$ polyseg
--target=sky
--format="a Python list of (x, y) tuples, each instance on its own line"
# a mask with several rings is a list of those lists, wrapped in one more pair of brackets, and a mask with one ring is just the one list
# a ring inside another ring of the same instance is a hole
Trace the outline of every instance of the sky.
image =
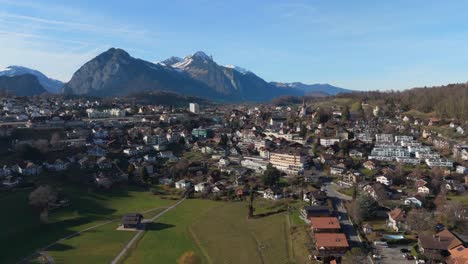
[(153, 1), (87, 0), (82, 1), (56, 0), (0, 0), (0, 69), (10, 65), (19, 65), (37, 69), (49, 76), (66, 82), (80, 66), (94, 57), (112, 47), (123, 48), (134, 57), (154, 62), (160, 61), (172, 56), (183, 57), (200, 50), (210, 55), (221, 65), (233, 64), (250, 70), (267, 81), (317, 83), (327, 83), (346, 88), (358, 90), (395, 90), (468, 81), (468, 20), (466, 16), (468, 1), (420, 1), (326, 0), (256, 0), (181, 0)]

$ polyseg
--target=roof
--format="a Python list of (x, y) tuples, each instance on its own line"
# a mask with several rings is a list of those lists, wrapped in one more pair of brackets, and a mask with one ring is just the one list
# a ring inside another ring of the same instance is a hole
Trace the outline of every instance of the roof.
[(449, 250), (449, 252), (451, 255), (447, 263), (460, 264), (468, 263), (468, 248), (467, 248), (462, 245), (459, 246)]
[(341, 233), (316, 233), (315, 235), (314, 233), (315, 243), (317, 248), (335, 248), (339, 247), (344, 248), (350, 247), (347, 240), (345, 234)]
[(462, 245), (463, 242), (454, 235), (453, 233), (446, 229), (445, 229), (440, 232), (434, 235), (430, 235), (423, 234), (419, 236), (419, 240), (422, 247), (426, 249), (443, 250), (449, 250), (461, 245)]
[(122, 219), (122, 224), (133, 224), (131, 225), (138, 224), (140, 222), (143, 217), (141, 214), (137, 213), (129, 213), (125, 215), (124, 215)]
[(340, 225), (339, 220), (335, 217), (310, 217), (311, 225), (314, 229), (340, 229)]
[(387, 214), (394, 220), (397, 221), (404, 221), (406, 219), (406, 215), (404, 211), (400, 208), (396, 208)]
[(322, 205), (311, 205), (313, 206), (308, 206), (304, 208), (304, 209), (307, 214), (307, 216), (312, 215), (326, 215), (326, 216), (330, 215), (330, 208), (326, 205), (320, 206)]

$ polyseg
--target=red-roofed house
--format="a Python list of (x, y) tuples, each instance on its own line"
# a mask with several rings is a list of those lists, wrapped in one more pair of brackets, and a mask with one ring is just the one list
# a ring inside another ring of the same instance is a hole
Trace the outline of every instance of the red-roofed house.
[(339, 221), (337, 217), (311, 217), (310, 220), (311, 224), (311, 228), (314, 233), (335, 233), (339, 232), (341, 227)]

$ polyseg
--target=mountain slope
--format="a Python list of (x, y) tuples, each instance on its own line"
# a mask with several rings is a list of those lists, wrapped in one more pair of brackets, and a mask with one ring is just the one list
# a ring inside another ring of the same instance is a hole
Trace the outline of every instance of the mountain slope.
[[(279, 96), (289, 95), (299, 96), (310, 93), (290, 85), (281, 86), (267, 82), (250, 71), (232, 65), (222, 66), (216, 63), (211, 57), (200, 51), (184, 58), (172, 57), (159, 63), (153, 63), (131, 57), (125, 50), (111, 48), (85, 64), (75, 73), (70, 81), (64, 87), (63, 92), (68, 94), (102, 96), (112, 96), (127, 95), (131, 93), (145, 91), (163, 90), (221, 101), (267, 101)], [(311, 91), (312, 95), (317, 92)]]
[(300, 82), (286, 83), (275, 82), (271, 82), (271, 84), (277, 87), (287, 88), (291, 88), (299, 90), (305, 93), (304, 94), (304, 95), (308, 95), (318, 93), (323, 93), (329, 95), (335, 95), (339, 93), (349, 93), (354, 91), (347, 89), (334, 86), (333, 86), (329, 84), (305, 84)]
[(216, 63), (212, 58), (200, 50), (192, 55), (185, 57), (182, 61), (175, 63), (170, 66), (185, 72), (189, 74), (193, 78), (200, 81), (213, 88), (219, 93), (223, 95), (227, 95), (232, 97), (239, 101), (262, 101), (269, 100), (275, 97), (283, 95), (301, 95), (300, 91), (292, 89), (280, 89), (268, 83), (253, 73), (242, 68), (232, 65), (222, 66)]
[(42, 73), (36, 70), (25, 67), (19, 66), (9, 66), (4, 70), (0, 71), (0, 76), (18, 76), (26, 74), (30, 74), (36, 76), (39, 82), (48, 92), (53, 93), (59, 93), (64, 84), (62, 82), (48, 77)]
[(12, 76), (0, 76), (0, 91), (6, 92), (10, 94), (13, 94), (17, 96), (31, 96), (41, 94), (46, 92), (45, 88), (40, 84), (36, 76), (29, 74), (22, 74), (24, 75)]
[(131, 57), (128, 53), (120, 49), (111, 48), (85, 64), (75, 73), (70, 81), (64, 87), (63, 92), (70, 94), (102, 96), (107, 96), (126, 95), (130, 93), (151, 90), (166, 90), (191, 95), (208, 97), (217, 95), (212, 89), (204, 84), (193, 79), (189, 76), (164, 65), (152, 63)]

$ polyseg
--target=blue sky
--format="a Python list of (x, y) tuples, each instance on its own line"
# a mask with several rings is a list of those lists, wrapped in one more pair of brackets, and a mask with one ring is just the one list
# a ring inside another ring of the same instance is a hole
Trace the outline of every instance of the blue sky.
[(119, 47), (128, 51), (132, 56), (155, 62), (174, 55), (182, 57), (201, 49), (221, 64), (233, 64), (249, 69), (268, 81), (319, 83), (329, 83), (347, 88), (363, 90), (388, 89), (401, 89), (468, 81), (468, 21), (466, 17), (468, 1), (304, 1), (284, 1), (270, 0), (256, 1), (192, 0), (144, 1), (90, 1), (42, 1), (0, 0), (0, 67), (19, 65), (35, 68), (54, 78), (67, 81), (82, 64), (111, 47)]

